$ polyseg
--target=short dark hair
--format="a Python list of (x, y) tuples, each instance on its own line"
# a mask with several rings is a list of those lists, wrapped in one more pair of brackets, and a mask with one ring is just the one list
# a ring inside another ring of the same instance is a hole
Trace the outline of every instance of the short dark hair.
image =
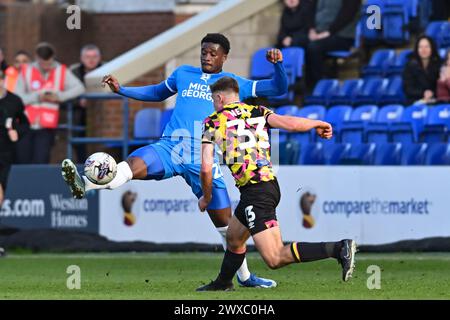
[(31, 58), (31, 56), (27, 51), (23, 50), (20, 50), (16, 52), (14, 56), (15, 57), (17, 57), (19, 55), (24, 55), (28, 57), (29, 58)]
[(53, 46), (49, 43), (45, 42), (40, 42), (36, 47), (36, 48), (35, 52), (38, 57), (44, 60), (48, 60), (54, 57), (55, 55), (55, 50)]
[(201, 44), (206, 43), (210, 43), (219, 44), (223, 49), (226, 55), (227, 54), (228, 54), (230, 50), (230, 43), (227, 37), (226, 38), (223, 34), (217, 33), (209, 33), (201, 40)]
[(210, 85), (211, 92), (213, 93), (223, 91), (231, 91), (235, 93), (239, 94), (239, 86), (237, 81), (233, 78), (225, 76), (216, 81), (214, 84)]

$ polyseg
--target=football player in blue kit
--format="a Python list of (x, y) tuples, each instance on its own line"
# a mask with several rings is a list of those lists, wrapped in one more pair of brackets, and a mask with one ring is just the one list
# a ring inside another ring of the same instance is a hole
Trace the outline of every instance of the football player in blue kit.
[[(103, 78), (103, 84), (109, 86), (112, 91), (121, 95), (141, 101), (162, 101), (176, 94), (177, 96), (173, 113), (159, 141), (132, 152), (126, 160), (118, 164), (116, 177), (107, 185), (97, 185), (79, 175), (73, 162), (66, 158), (62, 163), (62, 175), (75, 198), (83, 198), (86, 191), (97, 189), (115, 189), (133, 179), (146, 180), (150, 179), (157, 180), (167, 179), (176, 176), (182, 176), (198, 199), (202, 196), (200, 177), (202, 124), (203, 120), (214, 111), (210, 88), (209, 86), (224, 76), (232, 77), (239, 83), (241, 100), (261, 96), (278, 96), (286, 93), (288, 88), (286, 73), (282, 63), (283, 58), (280, 49), (271, 49), (267, 51), (267, 60), (275, 66), (272, 79), (252, 81), (221, 70), (230, 50), (230, 42), (224, 35), (217, 33), (206, 34), (201, 43), (201, 67), (183, 65), (177, 68), (168, 79), (158, 84), (140, 87), (122, 87), (114, 76), (108, 75)], [(232, 214), (230, 201), (217, 157), (214, 166), (213, 199), (207, 208), (209, 216), (222, 238), (223, 245), (226, 250), (226, 233)], [(237, 274), (238, 281), (241, 286), (269, 288), (277, 286), (275, 281), (258, 277), (249, 272), (245, 259)]]

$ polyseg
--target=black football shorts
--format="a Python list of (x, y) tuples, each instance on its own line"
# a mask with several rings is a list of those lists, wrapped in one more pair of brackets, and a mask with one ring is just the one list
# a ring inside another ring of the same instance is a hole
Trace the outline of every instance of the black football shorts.
[(240, 188), (240, 201), (235, 210), (235, 216), (243, 225), (247, 227), (252, 235), (256, 234), (267, 229), (278, 225), (276, 214), (276, 208), (279, 203), (281, 197), (279, 185), (276, 179), (268, 182), (262, 182), (245, 186)]

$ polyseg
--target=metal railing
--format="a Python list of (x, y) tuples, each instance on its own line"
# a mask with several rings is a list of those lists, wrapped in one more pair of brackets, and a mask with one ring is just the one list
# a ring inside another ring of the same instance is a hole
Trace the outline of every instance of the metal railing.
[(85, 130), (85, 126), (77, 126), (73, 125), (73, 102), (67, 103), (67, 124), (58, 126), (61, 129), (67, 129), (67, 158), (71, 159), (73, 153), (72, 149), (74, 144), (91, 144), (95, 143), (108, 144), (120, 144), (122, 149), (122, 157), (124, 160), (128, 156), (129, 144), (129, 133), (128, 135), (129, 127), (128, 123), (129, 117), (129, 103), (128, 98), (116, 94), (106, 93), (88, 93), (79, 97), (79, 99), (96, 100), (122, 100), (123, 133), (121, 137), (74, 137), (72, 132), (76, 131), (80, 132)]

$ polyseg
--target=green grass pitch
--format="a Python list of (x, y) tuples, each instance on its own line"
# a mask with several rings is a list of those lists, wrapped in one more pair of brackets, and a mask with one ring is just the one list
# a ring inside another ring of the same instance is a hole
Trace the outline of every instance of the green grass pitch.
[[(0, 260), (0, 299), (190, 299), (331, 299), (450, 299), (450, 253), (384, 254), (357, 254), (356, 267), (353, 279), (347, 283), (340, 281), (340, 268), (334, 260), (330, 260), (301, 264), (294, 264), (279, 270), (269, 270), (256, 253), (248, 254), (249, 265), (252, 271), (262, 276), (274, 279), (278, 282), (278, 287), (273, 289), (240, 288), (235, 285), (236, 292), (194, 292), (197, 287), (216, 277), (221, 261), (222, 253), (125, 253), (123, 254), (12, 254)], [(69, 290), (66, 285), (68, 275), (66, 271), (69, 265), (78, 265), (81, 271), (81, 290)], [(378, 265), (381, 270), (381, 290), (371, 290), (367, 289), (367, 268), (371, 265)]]

